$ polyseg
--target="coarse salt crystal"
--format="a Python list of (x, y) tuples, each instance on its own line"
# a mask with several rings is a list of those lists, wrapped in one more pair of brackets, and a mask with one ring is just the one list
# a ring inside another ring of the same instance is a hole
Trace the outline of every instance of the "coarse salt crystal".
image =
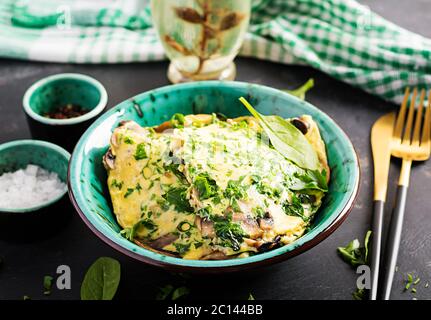
[(59, 196), (67, 190), (66, 184), (61, 181), (55, 172), (50, 172), (36, 165), (29, 164), (25, 169), (20, 169), (14, 172), (10, 172), (0, 175), (0, 208), (10, 209), (23, 208), (28, 208), (40, 205)]

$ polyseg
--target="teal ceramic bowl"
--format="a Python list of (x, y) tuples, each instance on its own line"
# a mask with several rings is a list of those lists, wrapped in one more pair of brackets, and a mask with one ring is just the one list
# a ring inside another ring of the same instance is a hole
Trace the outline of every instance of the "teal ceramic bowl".
[[(67, 179), (67, 171), (70, 154), (62, 148), (54, 144), (48, 142), (36, 140), (18, 140), (6, 143), (0, 145), (0, 175), (6, 172), (12, 172), (24, 168), (29, 164), (37, 165), (51, 172), (56, 172), (61, 180), (66, 183)], [(52, 205), (60, 200), (67, 193), (65, 192), (50, 200), (37, 206), (21, 208), (0, 208), (0, 213), (24, 213), (37, 211)]]
[[(87, 75), (74, 73), (66, 73), (48, 76), (34, 83), (26, 92), (23, 98), (23, 108), (27, 116), (27, 119), (33, 138), (49, 141), (60, 145), (71, 151), (80, 137), (93, 121), (98, 116), (102, 113), (106, 106), (107, 102), (107, 93), (103, 85), (95, 79)], [(77, 105), (88, 112), (78, 117), (64, 119), (54, 119), (45, 117), (44, 115), (68, 104)]]
[[(118, 105), (99, 118), (82, 136), (73, 153), (69, 167), (68, 180), (70, 197), (78, 212), (84, 221), (97, 236), (114, 248), (131, 257), (150, 264), (181, 272), (208, 272), (237, 271), (281, 261), (310, 249), (331, 234), (344, 220), (351, 209), (358, 191), (360, 174), (358, 159), (350, 140), (335, 122), (319, 109), (284, 92), (264, 86), (246, 83), (210, 81), (167, 86), (140, 94)], [(328, 193), (321, 208), (316, 215), (310, 231), (295, 242), (271, 251), (245, 258), (217, 261), (184, 260), (150, 251), (138, 246), (122, 237), (112, 209), (106, 183), (107, 176), (102, 163), (102, 157), (107, 150), (112, 131), (122, 120), (133, 120), (144, 126), (153, 126), (168, 120), (175, 113), (191, 114), (220, 112), (231, 118), (250, 114), (237, 99), (243, 95), (262, 114), (276, 114), (286, 118), (309, 113), (317, 122), (326, 143), (331, 173), (331, 179)]]

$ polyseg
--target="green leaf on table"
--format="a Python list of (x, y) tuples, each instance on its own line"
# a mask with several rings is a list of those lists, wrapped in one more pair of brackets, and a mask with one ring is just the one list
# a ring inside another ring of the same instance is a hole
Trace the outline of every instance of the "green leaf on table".
[(253, 297), (252, 293), (249, 293), (248, 300), (255, 300), (254, 295)]
[(349, 264), (354, 267), (356, 267), (360, 265), (364, 265), (368, 264), (368, 252), (369, 240), (371, 235), (371, 231), (367, 231), (364, 242), (364, 247), (360, 247), (360, 243), (358, 239), (355, 239), (348, 243), (348, 245), (344, 247), (339, 247), (337, 250), (339, 254), (345, 262)]
[(239, 99), (255, 118), (256, 118), (266, 134), (275, 150), (276, 150), (286, 158), (296, 164), (300, 167), (305, 169), (316, 170), (319, 166), (319, 161), (316, 152), (300, 130), (288, 121), (278, 116), (265, 116), (258, 113), (244, 97), (240, 97)]
[(307, 82), (300, 87), (296, 89), (292, 90), (289, 90), (285, 89), (281, 91), (283, 91), (295, 96), (302, 100), (305, 100), (305, 95), (310, 89), (314, 87), (314, 79), (309, 79)]
[(354, 292), (353, 291), (352, 296), (354, 300), (365, 300), (366, 294), (366, 290), (364, 289), (359, 289), (359, 288)]
[(156, 295), (156, 300), (165, 300), (170, 296), (174, 289), (175, 288), (171, 285), (167, 285), (163, 287), (160, 287)]
[(44, 291), (44, 295), (49, 295), (51, 294), (51, 290), (53, 282), (53, 277), (48, 275), (47, 275), (45, 277), (44, 275), (43, 283)]
[(173, 291), (171, 300), (176, 300), (189, 294), (190, 292), (190, 290), (186, 287), (185, 286), (177, 288)]
[(170, 285), (165, 285), (167, 286), (160, 287), (159, 290), (156, 295), (156, 300), (176, 300), (189, 294), (190, 292), (189, 288), (183, 286), (176, 288), (174, 286)]
[(89, 268), (85, 276), (81, 286), (81, 300), (112, 300), (117, 290), (120, 281), (121, 271), (120, 264), (117, 260), (107, 257), (100, 257)]

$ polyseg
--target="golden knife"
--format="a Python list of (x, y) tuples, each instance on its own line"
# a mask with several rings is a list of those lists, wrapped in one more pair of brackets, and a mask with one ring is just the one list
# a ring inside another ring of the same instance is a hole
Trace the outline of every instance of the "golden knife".
[(374, 167), (374, 209), (372, 221), (372, 245), (370, 257), (371, 281), (371, 289), (368, 296), (370, 300), (377, 300), (378, 279), (380, 263), (382, 235), (384, 207), (387, 191), (389, 170), (391, 154), (391, 141), (396, 117), (396, 113), (389, 113), (379, 118), (374, 124), (371, 130), (371, 143)]

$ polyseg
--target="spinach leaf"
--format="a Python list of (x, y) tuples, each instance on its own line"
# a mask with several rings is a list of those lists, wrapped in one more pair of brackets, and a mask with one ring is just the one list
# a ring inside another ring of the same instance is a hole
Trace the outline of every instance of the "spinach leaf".
[(121, 271), (119, 262), (117, 260), (107, 257), (100, 257), (89, 268), (85, 276), (81, 286), (81, 300), (112, 300), (117, 290), (120, 280)]
[(190, 292), (190, 290), (186, 287), (185, 286), (177, 288), (173, 291), (171, 300), (176, 300), (184, 296), (189, 294)]
[(176, 300), (189, 294), (190, 293), (190, 289), (184, 286), (183, 286), (176, 288), (175, 289), (173, 285), (167, 285), (163, 287), (160, 287), (158, 292), (156, 295), (156, 300), (168, 300), (169, 297), (170, 299), (171, 300)]
[(200, 173), (202, 174), (197, 175), (194, 182), (194, 186), (195, 186), (199, 194), (199, 199), (203, 200), (207, 199), (217, 194), (217, 186), (215, 180), (211, 179), (208, 174), (204, 173)]
[(284, 157), (298, 165), (300, 167), (306, 169), (314, 170), (318, 169), (319, 163), (316, 152), (302, 133), (293, 125), (288, 121), (278, 116), (264, 116), (257, 112), (248, 102), (245, 98), (242, 97), (239, 99), (250, 112), (259, 122), (264, 131), (268, 137), (274, 149), (284, 156)]
[(186, 196), (187, 190), (186, 188), (171, 188), (167, 193), (163, 195), (163, 198), (168, 201), (169, 204), (174, 205), (176, 210), (179, 212), (188, 212), (190, 213), (195, 212), (194, 211), (189, 202), (189, 201)]
[(191, 245), (189, 244), (175, 243), (173, 244), (176, 249), (177, 253), (181, 256), (182, 256), (188, 252), (190, 248)]
[(302, 100), (305, 100), (305, 95), (307, 91), (314, 87), (314, 79), (309, 79), (307, 82), (300, 87), (294, 90), (288, 90), (286, 89), (281, 91), (284, 91), (288, 93), (297, 97)]
[(348, 243), (347, 247), (339, 247), (337, 250), (343, 260), (347, 263), (354, 267), (356, 267), (360, 265), (364, 265), (368, 264), (368, 252), (369, 240), (372, 232), (368, 231), (365, 236), (364, 247), (360, 247), (360, 243), (358, 239), (355, 239)]
[(252, 293), (249, 293), (249, 296), (247, 300), (255, 300), (254, 295), (253, 297)]

